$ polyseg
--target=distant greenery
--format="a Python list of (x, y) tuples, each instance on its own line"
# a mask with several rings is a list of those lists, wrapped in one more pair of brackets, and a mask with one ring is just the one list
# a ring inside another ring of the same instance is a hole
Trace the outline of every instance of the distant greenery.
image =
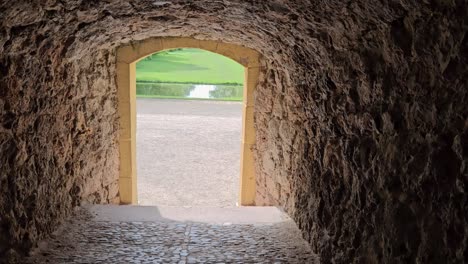
[(184, 85), (179, 84), (165, 83), (137, 83), (136, 91), (137, 95), (156, 95), (176, 97), (187, 97), (190, 93), (192, 86), (184, 84)]
[(136, 77), (138, 83), (147, 82), (182, 83), (211, 84), (242, 84), (244, 77), (244, 70), (243, 66), (228, 58), (218, 54), (198, 49), (184, 48), (164, 51), (156, 53), (145, 58), (137, 63), (137, 70)]
[(215, 98), (238, 98), (242, 101), (243, 93), (243, 86), (218, 86), (217, 89), (210, 92), (210, 96), (214, 97)]
[(190, 98), (177, 96), (173, 96), (153, 95), (137, 95), (138, 98), (147, 98), (164, 99), (168, 99), (195, 100), (202, 100), (221, 101), (242, 101), (242, 98), (233, 97), (233, 98), (228, 97), (226, 98)]
[[(136, 88), (136, 92), (138, 97), (154, 98), (173, 98), (196, 99), (194, 98), (187, 98), (190, 94), (195, 88), (196, 84), (174, 83), (142, 83), (138, 82)], [(210, 98), (204, 98), (205, 99), (214, 100), (242, 101), (243, 93), (243, 85), (226, 85), (218, 84), (215, 86), (215, 90), (209, 91)], [(203, 99), (203, 98), (196, 98), (199, 99)]]

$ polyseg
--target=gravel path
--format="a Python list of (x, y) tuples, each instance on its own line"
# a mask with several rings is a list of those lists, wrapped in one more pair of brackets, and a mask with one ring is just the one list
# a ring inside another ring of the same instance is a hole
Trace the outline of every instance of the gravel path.
[(138, 195), (139, 205), (202, 206), (234, 206), (238, 199), (240, 164), (241, 130), (242, 122), (242, 104), (238, 102), (227, 102), (183, 100), (147, 99), (137, 99), (137, 167)]

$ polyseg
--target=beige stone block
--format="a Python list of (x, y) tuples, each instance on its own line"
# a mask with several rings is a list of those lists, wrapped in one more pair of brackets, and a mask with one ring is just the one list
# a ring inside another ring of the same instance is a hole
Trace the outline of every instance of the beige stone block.
[(242, 149), (242, 153), (243, 161), (241, 167), (241, 172), (246, 175), (248, 175), (248, 177), (242, 177), (243, 183), (242, 181), (242, 186), (244, 186), (249, 183), (253, 180), (255, 180), (254, 175), (254, 164), (253, 153), (251, 149), (253, 145), (247, 144), (243, 144)]
[(120, 203), (123, 204), (132, 204), (133, 202), (132, 203), (133, 197), (132, 199), (133, 193), (132, 195), (133, 188), (132, 183), (132, 179), (128, 178), (120, 178), (119, 181), (119, 185)]
[(132, 176), (132, 151), (131, 140), (120, 139), (119, 149), (120, 155), (120, 177), (118, 178), (131, 178)]
[(152, 38), (147, 40), (136, 46), (137, 57), (138, 57), (136, 61), (135, 62), (144, 58), (150, 55), (159, 51), (163, 50), (163, 46), (161, 38)]
[(117, 62), (130, 63), (135, 61), (139, 58), (138, 55), (137, 48), (140, 44), (129, 44), (122, 46), (117, 49)]
[(120, 126), (119, 124), (120, 133), (120, 137), (124, 139), (128, 139), (131, 138), (131, 117), (132, 119), (131, 112), (130, 103), (126, 102), (119, 102), (118, 108), (119, 118)]
[(128, 102), (130, 99), (130, 88), (129, 90), (130, 84), (130, 65), (127, 63), (119, 62), (118, 61), (116, 70), (117, 78), (117, 93), (119, 100), (119, 101)]
[[(243, 56), (243, 51), (240, 47), (233, 45), (229, 44), (221, 43), (218, 46), (217, 53), (232, 59), (241, 64), (244, 66), (248, 66), (248, 58), (245, 56)], [(245, 57), (243, 61), (242, 58)]]
[(199, 48), (199, 40), (198, 40), (191, 38), (164, 38), (163, 37), (162, 42), (163, 49), (185, 48)]
[(131, 103), (136, 104), (135, 102), (136, 98), (136, 63), (131, 63), (129, 66), (128, 71), (129, 69), (129, 90), (128, 88), (130, 100)]
[(248, 144), (252, 145), (255, 144), (255, 138), (254, 117), (254, 107), (252, 106), (244, 106), (243, 111), (243, 120), (242, 137), (242, 141), (244, 144)]
[(241, 163), (241, 173), (240, 204), (245, 206), (250, 205), (255, 205), (255, 199), (256, 187), (255, 178), (254, 163), (253, 154), (251, 150), (252, 145), (243, 144), (242, 148)]
[(260, 62), (259, 61), (259, 56), (257, 52), (248, 48), (236, 45), (223, 43), (219, 43), (221, 44), (218, 44), (217, 53), (223, 55), (232, 59), (236, 61), (246, 67), (254, 67), (259, 66)]
[(200, 40), (199, 43), (199, 48), (202, 49), (213, 52), (217, 52), (218, 42), (212, 41), (206, 41)]

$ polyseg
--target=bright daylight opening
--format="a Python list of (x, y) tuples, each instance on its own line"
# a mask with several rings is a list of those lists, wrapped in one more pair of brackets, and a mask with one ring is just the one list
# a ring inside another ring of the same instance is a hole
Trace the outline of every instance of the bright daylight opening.
[(235, 206), (239, 200), (243, 86), (244, 78), (244, 67), (233, 60), (224, 56), (204, 50), (191, 48), (178, 48), (155, 53), (139, 61), (136, 66), (137, 123), (136, 136), (138, 204), (143, 205), (193, 206)]

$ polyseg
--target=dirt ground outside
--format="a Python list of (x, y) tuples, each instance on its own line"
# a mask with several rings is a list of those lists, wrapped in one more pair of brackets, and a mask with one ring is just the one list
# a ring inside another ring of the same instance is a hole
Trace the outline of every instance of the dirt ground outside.
[(242, 125), (242, 103), (236, 102), (154, 99), (147, 99), (139, 98), (137, 102), (137, 165), (138, 201), (140, 205), (195, 206), (219, 206), (224, 207), (235, 206), (238, 201), (240, 164), (241, 131)]

